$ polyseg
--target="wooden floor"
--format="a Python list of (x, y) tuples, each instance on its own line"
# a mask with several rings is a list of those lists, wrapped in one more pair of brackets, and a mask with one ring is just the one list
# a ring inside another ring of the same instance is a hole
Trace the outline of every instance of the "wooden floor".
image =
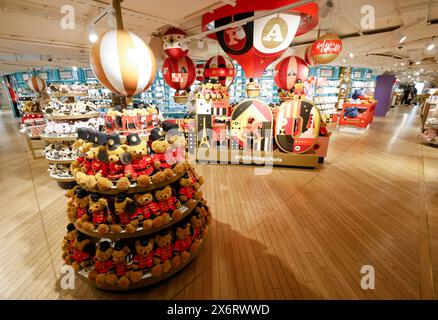
[[(75, 290), (60, 290), (58, 282), (62, 265), (60, 246), (66, 223), (64, 193), (46, 173), (46, 160), (32, 160), (24, 138), (18, 134), (17, 125), (8, 113), (0, 114), (0, 233), (1, 240), (0, 261), (0, 299), (9, 299), (284, 299), (423, 299), (438, 296), (438, 149), (418, 144), (419, 125), (417, 110), (409, 108), (390, 111), (386, 118), (377, 118), (368, 133), (362, 136), (336, 132), (331, 142), (327, 162), (322, 170), (275, 169), (272, 174), (264, 176), (254, 175), (254, 167), (232, 166), (197, 166), (207, 180), (204, 191), (214, 214), (210, 236), (202, 253), (187, 269), (168, 281), (151, 288), (125, 294), (112, 294), (95, 290), (77, 280)], [(376, 277), (375, 290), (364, 291), (360, 286), (362, 265), (373, 265)]]

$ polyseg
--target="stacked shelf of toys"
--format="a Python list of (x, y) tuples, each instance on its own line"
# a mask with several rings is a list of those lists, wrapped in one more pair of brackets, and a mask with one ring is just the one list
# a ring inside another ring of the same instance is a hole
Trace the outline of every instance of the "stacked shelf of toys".
[(211, 220), (211, 213), (199, 187), (205, 182), (186, 161), (185, 148), (185, 140), (178, 130), (170, 131), (176, 127), (164, 122), (162, 128), (156, 127), (151, 130), (150, 136), (143, 139), (136, 133), (130, 133), (126, 138), (126, 143), (122, 144), (118, 133), (107, 134), (83, 128), (79, 130), (77, 143), (81, 156), (71, 166), (77, 185), (66, 193), (68, 200), (67, 213), (70, 223), (62, 246), (63, 252), (62, 256), (66, 264), (73, 266), (80, 278), (97, 288), (116, 291), (144, 287), (166, 279), (187, 266), (197, 255), (205, 242)]
[(349, 97), (352, 97), (356, 93), (360, 93), (361, 95), (365, 95), (369, 96), (374, 97), (374, 95), (376, 84), (375, 77), (373, 77), (371, 69), (357, 68), (353, 68), (351, 75), (350, 88)]
[(436, 91), (429, 98), (423, 108), (421, 116), (422, 126), (422, 132), (420, 136), (421, 141), (430, 145), (434, 146), (438, 145), (438, 92)]
[(88, 86), (77, 84), (70, 86), (63, 84), (60, 85), (52, 83), (49, 87), (49, 91), (52, 98), (48, 105), (42, 110), (46, 119), (46, 125), (41, 138), (49, 143), (42, 153), (49, 162), (49, 175), (58, 182), (60, 186), (64, 186), (74, 182), (74, 179), (69, 169), (69, 165), (77, 158), (78, 148), (74, 143), (78, 128), (85, 127), (92, 128), (96, 130), (103, 129), (104, 122), (102, 118), (99, 118), (98, 106), (90, 101), (81, 101), (80, 97), (88, 97)]
[(341, 110), (345, 101), (348, 99), (350, 88), (351, 74), (352, 68), (350, 67), (340, 67), (340, 89), (338, 99), (338, 101), (336, 105), (337, 110)]

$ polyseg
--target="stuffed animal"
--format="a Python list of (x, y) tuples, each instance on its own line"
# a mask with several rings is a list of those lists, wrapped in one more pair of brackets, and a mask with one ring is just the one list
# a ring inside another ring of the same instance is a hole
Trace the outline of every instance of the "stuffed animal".
[(192, 229), (190, 223), (186, 223), (185, 225), (176, 227), (176, 232), (175, 232), (177, 240), (175, 242), (173, 249), (176, 255), (180, 257), (181, 258), (181, 262), (184, 263), (189, 259), (190, 255), (189, 251), (192, 243)]
[(84, 230), (89, 231), (89, 232), (94, 231), (95, 225), (97, 225), (97, 232), (101, 235), (105, 235), (110, 231), (110, 227), (107, 225), (113, 221), (112, 217), (109, 213), (107, 200), (101, 197), (101, 195), (96, 193), (89, 194), (89, 211), (91, 215), (91, 221), (85, 221), (82, 225)]
[(134, 283), (140, 281), (143, 275), (143, 271), (150, 270), (154, 276), (159, 276), (162, 272), (162, 267), (159, 262), (155, 264), (156, 258), (155, 260), (154, 241), (153, 239), (146, 240), (145, 239), (141, 240), (137, 240), (135, 243), (135, 253), (133, 261), (133, 271), (131, 274), (131, 278)]
[[(78, 232), (73, 223), (69, 223), (67, 226), (67, 233), (64, 237), (64, 238), (62, 246), (62, 257), (65, 262), (70, 265), (74, 262), (71, 258), (71, 254), (73, 253), (73, 249), (74, 241), (76, 237)], [(68, 261), (65, 259), (69, 259)]]
[(145, 187), (150, 186), (151, 182), (151, 178), (149, 177), (154, 171), (153, 159), (148, 155), (147, 148), (147, 144), (145, 141), (141, 141), (139, 135), (136, 133), (130, 133), (127, 137), (129, 147), (128, 149), (132, 159), (131, 163), (133, 171), (132, 177), (137, 179), (137, 182), (140, 187)]
[(163, 189), (155, 191), (155, 197), (158, 202), (158, 205), (160, 209), (160, 213), (162, 214), (166, 213), (171, 212), (171, 214), (172, 218), (177, 220), (181, 219), (182, 215), (181, 211), (178, 209), (182, 206), (180, 202), (177, 198), (172, 195), (172, 189), (168, 186), (167, 186), (163, 188)]
[(134, 199), (138, 205), (137, 212), (138, 216), (140, 216), (144, 219), (143, 224), (143, 228), (146, 230), (150, 229), (152, 226), (157, 227), (162, 226), (160, 225), (167, 224), (170, 220), (170, 214), (166, 213), (161, 214), (160, 209), (157, 203), (155, 202), (151, 193), (145, 193), (143, 194), (135, 194)]
[(155, 264), (161, 264), (162, 272), (167, 273), (172, 267), (177, 268), (179, 265), (181, 259), (174, 259), (173, 254), (173, 243), (172, 245), (173, 236), (172, 231), (167, 232), (159, 235), (156, 235), (155, 240), (156, 246), (157, 244), (157, 249), (155, 250), (154, 261)]
[(113, 249), (109, 241), (101, 241), (98, 245), (95, 255), (93, 259), (94, 261), (94, 265), (93, 269), (88, 272), (88, 279), (91, 281), (96, 281), (96, 284), (100, 286), (107, 285), (111, 285), (115, 284), (111, 282), (112, 278), (108, 276), (112, 270), (113, 270), (114, 266), (112, 258)]
[(114, 267), (113, 272), (115, 272), (107, 276), (107, 281), (111, 286), (117, 283), (120, 287), (125, 288), (129, 287), (131, 281), (130, 280), (132, 270), (132, 256), (131, 251), (128, 246), (124, 245), (121, 241), (115, 242), (114, 248), (112, 254), (112, 258)]
[(73, 216), (69, 217), (70, 221), (75, 222), (78, 227), (81, 228), (82, 226), (83, 221), (84, 221), (88, 220), (87, 207), (88, 209), (89, 199), (89, 195), (87, 191), (81, 188), (76, 188), (75, 191), (72, 203), (73, 212)]
[(179, 179), (179, 184), (180, 186), (178, 192), (178, 196), (180, 201), (184, 203), (187, 207), (192, 208), (195, 203), (196, 203), (195, 199), (198, 200), (202, 200), (202, 192), (198, 191), (195, 191), (194, 187), (193, 186), (194, 184), (192, 178), (187, 175), (185, 175), (185, 176)]
[(78, 232), (74, 241), (73, 246), (73, 251), (71, 257), (67, 257), (65, 261), (72, 261), (72, 266), (76, 272), (80, 270), (80, 269), (85, 268), (89, 266), (94, 252), (94, 246), (91, 242), (89, 237), (82, 233)]
[(192, 216), (190, 221), (193, 229), (192, 242), (191, 249), (190, 247), (190, 252), (193, 253), (197, 251), (200, 245), (201, 241), (201, 236), (202, 228), (204, 224), (204, 222), (200, 214)]
[(135, 232), (139, 223), (143, 220), (143, 215), (141, 215), (137, 209), (138, 206), (136, 202), (125, 195), (127, 194), (118, 194), (114, 204), (115, 208), (115, 213), (118, 217), (120, 224), (119, 226), (115, 224), (111, 226), (111, 230), (118, 233), (122, 231), (120, 226), (124, 226), (124, 230), (131, 234)]

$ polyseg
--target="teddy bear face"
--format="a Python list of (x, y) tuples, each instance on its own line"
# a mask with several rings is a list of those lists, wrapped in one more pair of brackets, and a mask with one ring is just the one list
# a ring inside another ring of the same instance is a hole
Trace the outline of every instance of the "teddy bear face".
[(90, 148), (86, 153), (86, 158), (90, 160), (97, 159), (99, 153), (101, 148), (100, 146), (96, 147), (90, 147)]
[(151, 239), (147, 242), (148, 243), (144, 245), (144, 241), (142, 245), (142, 241), (138, 240), (135, 243), (135, 245), (136, 253), (140, 255), (148, 255), (153, 249), (154, 245), (154, 241), (155, 240)]
[(169, 147), (169, 142), (166, 140), (159, 140), (152, 142), (151, 147), (155, 154), (164, 154)]
[(189, 178), (181, 178), (179, 181), (180, 186), (184, 187), (188, 187), (193, 185), (193, 181)]
[(134, 159), (142, 158), (143, 156), (147, 155), (147, 145), (145, 141), (141, 141), (141, 143), (137, 145), (129, 147), (129, 151), (131, 155)]
[(76, 197), (74, 202), (73, 203), (73, 207), (75, 208), (79, 208), (83, 209), (86, 208), (89, 202), (88, 198), (87, 197), (81, 198)]
[(92, 212), (98, 212), (104, 210), (106, 206), (107, 208), (107, 203), (105, 199), (102, 198), (97, 201), (92, 201), (90, 198), (89, 205), (89, 210)]
[(116, 150), (111, 150), (107, 149), (107, 153), (109, 162), (114, 163), (118, 163), (121, 158), (121, 157), (127, 150), (127, 146), (120, 146), (115, 149)]
[(165, 201), (171, 197), (172, 193), (172, 191), (170, 187), (166, 187), (163, 189), (155, 192), (155, 198), (159, 201)]
[(95, 255), (95, 259), (101, 262), (104, 262), (109, 260), (112, 258), (113, 250), (110, 246), (106, 251), (103, 251), (98, 248), (96, 251)]
[(126, 261), (126, 258), (129, 253), (130, 253), (130, 249), (126, 246), (119, 250), (113, 250), (112, 255), (113, 261), (116, 263), (122, 263)]
[(137, 202), (139, 206), (144, 206), (152, 202), (153, 201), (153, 197), (151, 193), (147, 193), (145, 194), (135, 194), (134, 197), (135, 201)]
[(209, 90), (213, 89), (214, 85), (213, 83), (208, 82), (205, 86), (206, 89), (211, 89)]
[(70, 231), (65, 235), (65, 239), (69, 241), (73, 241), (76, 237), (77, 235), (77, 231), (76, 229), (71, 231)]
[(80, 234), (78, 233), (74, 242), (73, 247), (74, 250), (78, 250), (83, 251), (85, 247), (86, 246), (92, 242), (88, 239), (84, 239), (81, 241), (78, 240), (78, 238)]
[(221, 84), (219, 83), (213, 85), (214, 90), (218, 90), (217, 91), (221, 90)]
[(166, 233), (168, 234), (162, 235), (157, 235), (155, 239), (155, 243), (156, 242), (158, 247), (163, 248), (164, 248), (170, 245), (172, 241), (172, 233), (170, 232)]

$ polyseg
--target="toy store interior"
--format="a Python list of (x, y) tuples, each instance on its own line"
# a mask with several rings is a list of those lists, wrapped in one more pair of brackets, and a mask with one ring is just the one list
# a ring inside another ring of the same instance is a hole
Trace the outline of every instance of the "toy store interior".
[(130, 0), (0, 0), (0, 237), (0, 299), (53, 300), (115, 299), (176, 300), (341, 300), (435, 299), (438, 295), (438, 0), (172, 0), (152, 1)]

